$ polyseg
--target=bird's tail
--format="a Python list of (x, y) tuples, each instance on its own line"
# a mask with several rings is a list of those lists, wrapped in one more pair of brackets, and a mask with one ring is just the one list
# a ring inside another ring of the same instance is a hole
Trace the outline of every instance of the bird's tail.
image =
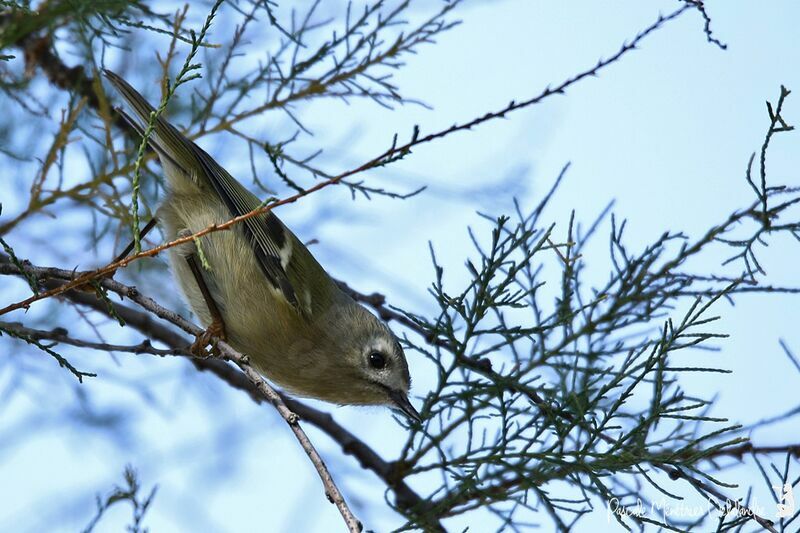
[[(197, 160), (191, 142), (164, 118), (160, 115), (153, 120), (153, 114), (155, 110), (142, 95), (123, 79), (112, 71), (105, 69), (103, 73), (127, 103), (135, 116), (132, 116), (120, 108), (116, 108), (120, 115), (143, 137), (148, 126), (152, 122), (152, 129), (147, 141), (159, 156), (163, 164), (169, 164), (179, 170), (187, 177), (192, 178), (197, 177), (197, 172), (193, 171), (197, 165)], [(173, 173), (167, 172), (168, 178)]]

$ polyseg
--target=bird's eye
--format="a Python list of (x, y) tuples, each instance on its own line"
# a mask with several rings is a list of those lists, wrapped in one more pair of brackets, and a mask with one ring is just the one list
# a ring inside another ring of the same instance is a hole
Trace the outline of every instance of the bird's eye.
[(368, 360), (371, 367), (377, 369), (383, 369), (386, 365), (386, 361), (384, 355), (378, 352), (373, 352), (368, 355)]

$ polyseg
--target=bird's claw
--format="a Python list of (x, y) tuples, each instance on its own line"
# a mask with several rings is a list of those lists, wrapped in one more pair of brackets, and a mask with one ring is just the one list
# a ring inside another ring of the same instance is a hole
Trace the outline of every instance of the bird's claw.
[(213, 321), (204, 332), (197, 337), (194, 343), (190, 346), (189, 351), (194, 355), (198, 357), (209, 357), (207, 349), (210, 346), (211, 355), (220, 356), (216, 343), (217, 340), (225, 341), (227, 339), (224, 324), (220, 321)]

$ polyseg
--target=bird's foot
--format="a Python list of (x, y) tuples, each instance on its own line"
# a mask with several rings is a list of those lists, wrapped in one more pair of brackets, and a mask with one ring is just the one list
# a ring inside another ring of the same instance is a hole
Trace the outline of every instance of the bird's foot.
[(192, 354), (198, 357), (209, 357), (208, 347), (210, 347), (211, 356), (220, 356), (216, 344), (217, 340), (225, 341), (227, 338), (224, 323), (220, 320), (214, 320), (203, 333), (199, 335), (189, 349)]

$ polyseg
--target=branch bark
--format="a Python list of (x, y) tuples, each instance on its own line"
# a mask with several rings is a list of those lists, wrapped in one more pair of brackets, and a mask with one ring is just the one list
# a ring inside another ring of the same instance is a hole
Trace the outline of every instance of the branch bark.
[[(316, 409), (286, 395), (277, 392), (290, 411), (322, 431), (337, 443), (345, 454), (353, 456), (361, 467), (376, 474), (395, 495), (395, 504), (403, 513), (436, 531), (446, 531), (431, 510), (430, 504), (411, 488), (404, 480), (395, 463), (385, 460), (368, 445), (336, 421), (332, 415)], [(187, 351), (191, 341), (173, 329), (154, 319), (151, 314), (114, 302), (110, 304), (86, 292), (73, 290), (64, 293), (63, 297), (77, 304), (88, 307), (113, 319), (114, 315), (124, 320), (127, 325), (146, 335), (148, 339), (165, 344), (176, 355), (186, 356), (198, 370), (211, 373), (233, 388), (245, 392), (257, 403), (269, 401), (245, 373), (224, 361), (213, 358), (195, 358)], [(64, 283), (63, 278), (56, 275), (72, 276), (71, 272), (43, 267), (29, 266), (30, 271), (43, 278), (42, 283), (44, 288), (51, 289)], [(8, 257), (0, 252), (0, 275), (22, 275), (18, 268), (10, 262)], [(168, 355), (166, 350), (155, 353), (155, 348), (151, 351), (142, 351), (158, 355)], [(57, 330), (57, 334), (46, 337), (58, 341), (62, 338)]]
[[(224, 341), (216, 340), (216, 347), (224, 359), (234, 362), (258, 394), (271, 403), (288, 425), (315, 468), (322, 481), (327, 499), (336, 506), (342, 516), (349, 531), (353, 533), (360, 533), (364, 527), (349, 508), (323, 460), (299, 423), (299, 416), (286, 405), (281, 397), (249, 363), (249, 358), (235, 350)], [(196, 337), (203, 334), (203, 329), (185, 319), (176, 313), (165, 308), (150, 298), (143, 295), (134, 287), (130, 287), (111, 279), (104, 279), (99, 283), (103, 288), (129, 299), (145, 309), (151, 314), (169, 322), (191, 335)], [(53, 268), (42, 268), (31, 266), (26, 266), (27, 273), (36, 277), (42, 276), (55, 277), (61, 280), (68, 280), (75, 275), (69, 271)], [(0, 255), (0, 273), (20, 273), (18, 267), (8, 262), (5, 256)], [(98, 302), (109, 315), (108, 302)], [(63, 286), (64, 281), (56, 283)], [(85, 298), (92, 298), (86, 293)], [(223, 364), (222, 360), (216, 360)]]

